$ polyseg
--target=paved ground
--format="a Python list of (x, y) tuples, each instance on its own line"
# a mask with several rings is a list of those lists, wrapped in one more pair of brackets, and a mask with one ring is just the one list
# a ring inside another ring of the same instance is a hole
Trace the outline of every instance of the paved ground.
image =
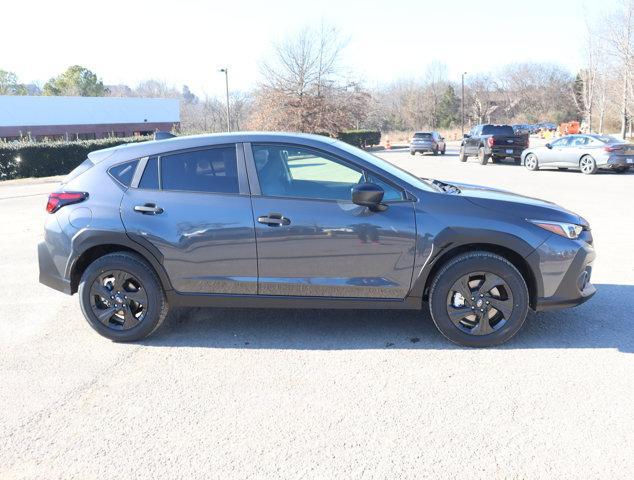
[(45, 195), (53, 185), (16, 183), (0, 186), (0, 288), (0, 478), (322, 478), (451, 477), (634, 478), (634, 263), (632, 259), (634, 174), (585, 176), (571, 172), (529, 172), (520, 166), (460, 164), (453, 151), (445, 157), (417, 156), (394, 150), (384, 157), (421, 175), (501, 187), (555, 201), (584, 215), (593, 226), (598, 256), (593, 279), (600, 291), (591, 302), (569, 311), (531, 315), (523, 331), (502, 348), (484, 350), (462, 349), (449, 344), (437, 333), (427, 316), (408, 313), (266, 311), (262, 310), (182, 310), (172, 313), (165, 328), (152, 339), (136, 345), (116, 345), (96, 335), (83, 321), (76, 300), (38, 285), (35, 247), (40, 237)]

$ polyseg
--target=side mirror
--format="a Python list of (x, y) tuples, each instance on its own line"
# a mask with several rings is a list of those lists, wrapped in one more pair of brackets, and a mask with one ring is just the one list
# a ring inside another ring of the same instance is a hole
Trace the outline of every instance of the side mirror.
[(549, 143), (548, 142), (545, 146), (546, 148), (551, 149), (552, 149), (552, 145)]
[(443, 141), (445, 140), (445, 137), (440, 137), (440, 140)]
[(358, 205), (367, 207), (372, 211), (382, 211), (386, 210), (387, 206), (381, 203), (384, 195), (384, 191), (380, 186), (373, 183), (364, 182), (366, 183), (359, 183), (352, 188), (352, 202)]
[(463, 138), (466, 139), (470, 138), (472, 136), (469, 134), (463, 134)]

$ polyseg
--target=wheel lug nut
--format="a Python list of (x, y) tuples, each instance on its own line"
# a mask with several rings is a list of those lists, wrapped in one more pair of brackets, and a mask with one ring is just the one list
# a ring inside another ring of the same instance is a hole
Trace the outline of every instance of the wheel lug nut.
[(473, 306), (470, 308), (473, 310), (475, 310), (475, 307)]
[(482, 294), (478, 295), (482, 298), (484, 295)]
[(471, 300), (473, 301), (476, 299), (473, 297), (471, 297)]
[(481, 312), (484, 312), (484, 309), (480, 309)]
[(486, 304), (488, 305), (491, 303), (488, 301), (486, 301)]

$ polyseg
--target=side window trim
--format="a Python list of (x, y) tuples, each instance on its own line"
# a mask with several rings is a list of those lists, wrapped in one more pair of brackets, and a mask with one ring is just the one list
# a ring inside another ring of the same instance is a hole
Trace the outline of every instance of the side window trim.
[[(257, 145), (284, 145), (307, 149), (315, 152), (327, 158), (331, 158), (350, 168), (361, 170), (364, 180), (367, 180), (368, 174), (373, 175), (394, 188), (402, 194), (402, 200), (392, 200), (386, 201), (386, 203), (411, 202), (416, 201), (416, 197), (409, 192), (406, 188), (396, 185), (379, 173), (364, 166), (358, 165), (345, 158), (339, 156), (313, 147), (299, 144), (272, 142), (261, 142)], [(262, 196), (259, 180), (255, 164), (251, 142), (243, 142), (246, 171), (251, 195), (256, 196)], [(330, 201), (336, 202), (341, 200), (299, 197), (275, 197), (278, 198), (293, 198), (305, 200)]]
[[(217, 148), (225, 148), (233, 146), (235, 149), (238, 180), (238, 193), (214, 192), (201, 192), (185, 190), (179, 190), (180, 192), (187, 193), (210, 194), (241, 195), (249, 195), (249, 181), (246, 176), (245, 157), (245, 150), (243, 146), (239, 141), (234, 143), (227, 143), (190, 148), (164, 152), (151, 156), (156, 158), (157, 165), (158, 191), (163, 191), (162, 170), (162, 157), (196, 151), (200, 151), (209, 150)], [(150, 155), (140, 159), (130, 188), (139, 188), (139, 184), (149, 161)]]

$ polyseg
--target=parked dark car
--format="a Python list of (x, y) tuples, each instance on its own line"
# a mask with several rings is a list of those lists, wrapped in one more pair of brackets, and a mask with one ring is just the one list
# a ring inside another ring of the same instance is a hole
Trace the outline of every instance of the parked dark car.
[(446, 146), (445, 139), (437, 132), (431, 131), (433, 132), (416, 132), (412, 138), (409, 148), (410, 154), (413, 155), (418, 152), (422, 154), (426, 152), (430, 152), (436, 155), (439, 153), (444, 155), (446, 151)]
[(529, 146), (529, 137), (528, 133), (517, 134), (511, 125), (499, 125), (485, 124), (473, 127), (469, 134), (465, 134), (461, 147), (459, 155), (460, 161), (465, 162), (469, 156), (477, 155), (480, 163), (484, 165), (489, 162), (489, 158), (493, 162), (506, 158), (512, 158), (517, 165), (521, 164), (521, 155), (523, 150)]
[(299, 134), (239, 133), (182, 137), (127, 145), (93, 152), (48, 199), (44, 241), (38, 246), (40, 282), (68, 294), (79, 293), (79, 302), (86, 320), (100, 334), (115, 341), (136, 341), (156, 331), (172, 306), (292, 308), (407, 309), (420, 310), (426, 301), (437, 328), (451, 341), (470, 346), (498, 345), (512, 337), (524, 324), (528, 309), (543, 310), (573, 306), (588, 300), (596, 291), (589, 279), (595, 254), (589, 225), (584, 219), (553, 204), (498, 190), (418, 178), (360, 149), (327, 137)]

